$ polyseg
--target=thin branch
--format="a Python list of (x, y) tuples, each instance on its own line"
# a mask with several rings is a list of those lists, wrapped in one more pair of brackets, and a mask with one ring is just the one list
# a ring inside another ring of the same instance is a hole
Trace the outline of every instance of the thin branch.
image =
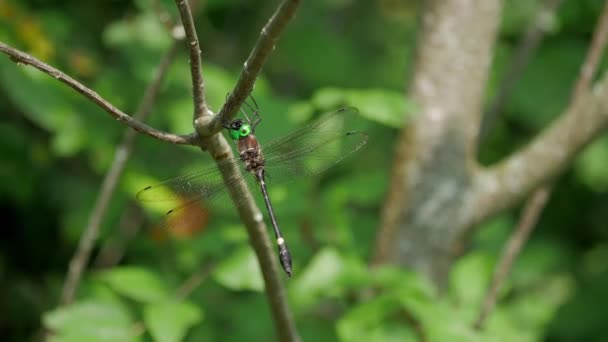
[[(77, 249), (70, 263), (67, 277), (62, 290), (61, 303), (66, 306), (72, 303), (84, 270), (90, 258), (92, 250), (99, 234), (99, 229), (113, 194), (131, 153), (137, 134), (135, 130), (126, 130), (121, 143), (116, 150), (112, 164), (102, 183), (101, 190), (97, 198), (86, 228), (82, 235)], [(142, 122), (149, 116), (169, 67), (177, 52), (177, 40), (174, 43), (162, 58), (151, 82), (147, 88), (133, 119)]]
[(130, 202), (122, 213), (117, 225), (118, 234), (114, 234), (106, 240), (100, 248), (93, 263), (95, 268), (108, 268), (117, 265), (122, 259), (129, 244), (137, 235), (145, 222), (145, 214), (140, 206), (132, 202)]
[(221, 128), (221, 120), (231, 120), (240, 106), (247, 98), (253, 89), (256, 80), (270, 53), (274, 48), (279, 37), (284, 30), (286, 26), (293, 17), (301, 0), (284, 0), (279, 6), (267, 23), (261, 30), (260, 35), (241, 72), (238, 80), (234, 88), (230, 94), (219, 115), (215, 116), (207, 128), (203, 127), (197, 127), (199, 133), (205, 130), (212, 133), (219, 131)]
[(482, 329), (486, 319), (493, 309), (500, 289), (511, 269), (515, 259), (528, 238), (536, 223), (549, 197), (550, 192), (550, 188), (546, 187), (538, 190), (527, 202), (521, 218), (516, 228), (503, 249), (499, 262), (496, 267), (489, 289), (484, 299), (481, 311), (474, 325), (475, 329), (480, 330)]
[[(488, 316), (494, 308), (498, 293), (515, 260), (537, 222), (545, 207), (551, 191), (551, 185), (546, 185), (536, 190), (525, 205), (523, 213), (517, 226), (501, 254), (499, 263), (496, 269), (489, 289), (486, 295), (478, 318), (474, 325), (475, 329), (481, 330)], [(592, 80), (598, 68), (599, 61), (608, 41), (608, 2), (606, 2), (597, 26), (585, 60), (581, 67), (579, 75), (572, 92), (570, 103), (571, 108), (580, 102), (589, 89)]]
[(169, 143), (191, 145), (196, 145), (197, 134), (183, 135), (176, 135), (157, 130), (126, 114), (114, 106), (94, 91), (57, 69), (21, 51), (0, 42), (0, 52), (4, 53), (9, 56), (12, 60), (18, 64), (29, 65), (59, 80), (94, 102), (119, 121), (124, 123), (136, 131)]
[(587, 92), (591, 85), (592, 80), (596, 73), (598, 68), (599, 62), (608, 41), (608, 2), (605, 2), (600, 18), (598, 20), (597, 26), (592, 39), (591, 45), (587, 53), (586, 59), (581, 67), (579, 77), (575, 85), (571, 99), (571, 104), (576, 103), (582, 97), (583, 93)]
[(215, 263), (205, 263), (194, 273), (185, 281), (182, 284), (175, 292), (175, 295), (178, 300), (184, 300), (197, 288), (206, 280), (215, 266)]
[(187, 45), (190, 57), (190, 65), (194, 107), (194, 120), (201, 118), (205, 115), (208, 115), (209, 110), (205, 101), (204, 86), (204, 80), (202, 74), (202, 67), (201, 52), (194, 22), (190, 6), (187, 0), (174, 0), (179, 10), (181, 19), (185, 32)]
[(484, 115), (478, 139), (478, 145), (480, 145), (485, 141), (495, 122), (497, 121), (506, 101), (510, 96), (516, 83), (520, 77), (525, 67), (542, 41), (549, 28), (550, 19), (555, 16), (556, 11), (562, 2), (562, 0), (546, 0), (541, 6), (533, 21), (528, 28), (520, 43), (515, 56), (509, 64), (505, 73), (505, 78), (500, 85), (496, 95)]

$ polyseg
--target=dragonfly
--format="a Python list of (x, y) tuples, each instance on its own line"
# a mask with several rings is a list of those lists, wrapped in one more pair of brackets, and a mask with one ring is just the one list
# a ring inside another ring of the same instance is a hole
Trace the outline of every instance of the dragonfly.
[[(227, 130), (229, 136), (236, 144), (238, 156), (217, 162), (215, 166), (190, 174), (165, 181), (159, 184), (144, 188), (137, 195), (138, 200), (146, 202), (178, 199), (182, 204), (168, 211), (164, 220), (166, 228), (172, 228), (180, 222), (176, 217), (180, 212), (201, 201), (207, 202), (219, 197), (227, 188), (246, 177), (260, 189), (274, 233), (278, 250), (280, 263), (287, 276), (292, 277), (292, 260), (290, 251), (279, 227), (268, 191), (268, 185), (316, 175), (326, 170), (360, 149), (367, 143), (368, 137), (366, 132), (354, 128), (359, 111), (353, 107), (342, 108), (329, 114), (325, 114), (315, 121), (287, 135), (274, 140), (262, 146), (255, 134), (255, 129), (261, 121), (260, 111), (256, 101), (252, 98), (254, 105), (244, 102), (252, 114), (248, 116), (241, 107), (244, 119), (240, 118), (223, 122), (222, 126)], [(237, 164), (242, 172), (228, 179), (221, 178), (221, 168)], [(167, 197), (167, 189), (170, 189), (171, 196)]]

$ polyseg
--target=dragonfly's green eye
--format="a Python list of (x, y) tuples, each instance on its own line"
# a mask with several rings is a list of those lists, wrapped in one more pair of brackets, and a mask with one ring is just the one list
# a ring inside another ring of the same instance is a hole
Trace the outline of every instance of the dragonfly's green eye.
[(240, 137), (244, 137), (248, 136), (251, 132), (251, 128), (250, 125), (246, 124), (243, 124), (240, 129), (239, 131), (240, 135)]

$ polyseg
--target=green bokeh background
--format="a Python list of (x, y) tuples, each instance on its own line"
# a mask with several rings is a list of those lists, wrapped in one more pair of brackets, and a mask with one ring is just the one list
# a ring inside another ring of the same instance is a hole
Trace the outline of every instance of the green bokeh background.
[[(265, 118), (256, 134), (265, 142), (300, 126), (312, 114), (347, 105), (358, 106), (371, 140), (365, 151), (317, 178), (270, 188), (270, 195), (294, 257), (294, 279), (286, 280), (290, 305), (304, 341), (415, 341), (421, 328), (429, 341), (607, 341), (608, 285), (608, 136), (603, 136), (583, 151), (559, 181), (534, 233), (519, 258), (485, 330), (482, 334), (471, 328), (501, 248), (519, 216), (517, 208), (487, 222), (468, 243), (466, 255), (457, 262), (451, 274), (449, 289), (443, 296), (415, 273), (390, 267), (367, 270), (386, 190), (398, 130), (416, 109), (402, 96), (412, 70), (420, 8), (417, 1), (382, 1), (319, 0), (303, 2), (269, 60), (253, 91)], [(102, 254), (102, 247), (117, 240), (124, 244), (124, 254), (117, 266), (103, 268), (92, 265), (84, 279), (74, 306), (57, 308), (66, 270), (125, 127), (87, 100), (49, 76), (0, 56), (0, 211), (3, 221), (0, 242), (0, 335), (12, 341), (40, 340), (51, 330), (58, 341), (267, 341), (275, 335), (258, 268), (241, 223), (230, 205), (210, 208), (198, 230), (167, 236), (153, 228), (161, 209), (135, 202), (134, 194), (145, 186), (211, 165), (211, 158), (195, 148), (173, 146), (141, 136), (105, 218), (94, 259)], [(171, 42), (150, 1), (77, 1), (5, 0), (0, 2), (0, 40), (27, 52), (77, 78), (125, 112), (133, 114), (158, 61)], [(480, 162), (491, 165), (527, 142), (564, 110), (602, 5), (600, 0), (566, 0), (539, 49), (527, 65), (505, 107), (480, 149)], [(220, 109), (261, 29), (277, 2), (208, 0), (195, 16), (201, 44), (208, 103), (213, 110)], [(172, 133), (190, 133), (192, 105), (187, 54), (181, 50), (171, 67), (149, 124)], [(487, 94), (489, 103), (541, 1), (507, 1)], [(193, 274), (208, 267), (208, 278), (182, 301), (175, 298), (182, 284)], [(163, 0), (160, 6), (176, 18), (173, 1)], [(382, 289), (373, 300), (361, 294), (370, 289)], [(125, 239), (123, 229), (137, 229), (136, 237)]]

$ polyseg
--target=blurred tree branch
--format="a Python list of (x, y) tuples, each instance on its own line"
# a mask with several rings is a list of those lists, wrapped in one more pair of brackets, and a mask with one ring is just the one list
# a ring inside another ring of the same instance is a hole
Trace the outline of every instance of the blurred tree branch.
[[(132, 151), (137, 133), (133, 130), (126, 130), (120, 143), (115, 152), (113, 161), (110, 168), (106, 174), (102, 183), (100, 192), (97, 197), (92, 211), (89, 217), (87, 225), (82, 234), (76, 251), (70, 263), (67, 276), (62, 290), (61, 303), (66, 306), (72, 303), (84, 270), (89, 261), (94, 244), (98, 237), (101, 223), (107, 211), (108, 206)], [(140, 122), (144, 122), (151, 112), (169, 67), (176, 56), (177, 48), (177, 39), (162, 58), (148, 87), (133, 118)]]
[[(482, 305), (478, 318), (474, 324), (474, 328), (482, 329), (487, 318), (493, 309), (500, 289), (521, 249), (529, 237), (545, 207), (552, 190), (550, 185), (545, 185), (535, 191), (528, 200), (522, 212), (521, 218), (502, 252), (489, 288)], [(576, 104), (589, 89), (598, 67), (600, 58), (608, 42), (608, 2), (605, 2), (603, 10), (600, 17), (584, 62), (581, 67), (579, 75), (572, 92), (570, 106)]]
[(515, 204), (540, 185), (550, 181), (568, 166), (580, 150), (604, 132), (608, 125), (608, 74), (605, 74), (593, 87), (591, 91), (581, 94), (579, 100), (573, 103), (560, 118), (556, 120), (537, 137), (525, 147), (505, 160), (487, 169), (480, 169), (472, 186), (473, 197), (471, 204), (478, 209), (469, 219), (466, 226), (470, 227)]
[(495, 122), (498, 120), (506, 101), (510, 96), (525, 67), (540, 45), (546, 32), (550, 29), (552, 20), (554, 22), (555, 13), (561, 4), (563, 0), (545, 0), (536, 14), (534, 19), (521, 40), (516, 52), (515, 56), (509, 64), (505, 73), (505, 79), (502, 80), (496, 95), (489, 106), (483, 117), (478, 140), (480, 145), (485, 141), (491, 130)]

